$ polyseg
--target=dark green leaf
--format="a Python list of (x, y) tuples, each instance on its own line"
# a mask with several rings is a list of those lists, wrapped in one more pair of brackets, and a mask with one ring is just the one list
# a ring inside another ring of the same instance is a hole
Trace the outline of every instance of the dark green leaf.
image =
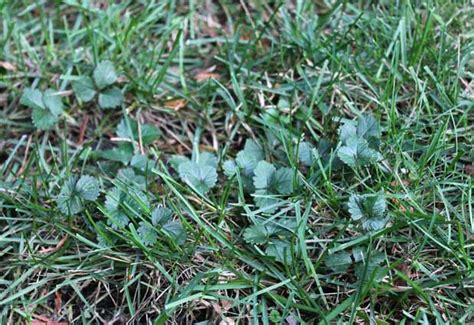
[(330, 268), (335, 272), (341, 273), (347, 271), (347, 270), (352, 263), (352, 259), (350, 254), (344, 251), (341, 251), (327, 256), (325, 260), (325, 262), (326, 266)]
[(293, 259), (292, 250), (292, 246), (290, 242), (282, 240), (273, 240), (267, 247), (265, 251), (267, 255), (273, 257), (279, 262), (288, 265), (292, 263)]
[(266, 243), (269, 239), (269, 234), (265, 226), (260, 224), (257, 224), (250, 227), (246, 228), (244, 234), (244, 238), (247, 243), (254, 244), (262, 244)]
[(178, 244), (182, 244), (186, 241), (187, 234), (180, 222), (176, 221), (172, 221), (165, 224), (164, 224), (162, 229), (170, 235), (177, 243)]
[(172, 211), (169, 209), (162, 206), (158, 206), (158, 207), (154, 209), (151, 216), (152, 220), (152, 224), (156, 226), (158, 225), (162, 225), (166, 223), (171, 219), (172, 215)]

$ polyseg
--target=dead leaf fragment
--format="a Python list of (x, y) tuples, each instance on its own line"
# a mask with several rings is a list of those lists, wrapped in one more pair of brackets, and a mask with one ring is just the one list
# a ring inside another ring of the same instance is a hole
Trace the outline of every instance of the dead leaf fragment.
[(55, 310), (56, 314), (60, 314), (62, 307), (62, 293), (59, 291), (58, 290), (55, 294), (54, 305), (55, 303)]
[(13, 72), (17, 70), (16, 66), (13, 64), (9, 62), (4, 61), (0, 61), (0, 67), (1, 67), (8, 71), (12, 71)]
[(201, 71), (197, 73), (195, 77), (194, 77), (196, 81), (200, 82), (205, 81), (209, 79), (220, 79), (220, 74), (212, 72), (207, 71), (205, 70), (206, 71)]
[(59, 322), (48, 319), (45, 317), (41, 317), (42, 320), (34, 320), (29, 324), (34, 325), (68, 325), (68, 323), (66, 322)]
[(235, 325), (235, 321), (231, 318), (227, 317), (225, 317), (220, 321), (219, 325)]
[(39, 253), (43, 254), (56, 252), (58, 250), (62, 247), (68, 238), (68, 235), (67, 235), (61, 239), (56, 245), (57, 246), (51, 247), (44, 247), (40, 249)]
[(183, 108), (187, 105), (187, 101), (183, 99), (173, 99), (175, 100), (170, 100), (165, 102), (164, 105), (167, 108), (173, 109), (173, 110), (177, 111)]

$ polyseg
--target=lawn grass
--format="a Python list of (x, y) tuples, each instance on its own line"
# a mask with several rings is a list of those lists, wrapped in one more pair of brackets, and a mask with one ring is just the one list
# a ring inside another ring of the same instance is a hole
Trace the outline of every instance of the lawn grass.
[[(464, 324), (474, 322), (473, 122), (473, 5), (468, 1), (440, 0), (418, 1), (257, 1), (163, 0), (149, 1), (1, 1), (0, 100), (0, 324), (61, 322), (91, 324), (312, 324), (353, 323)], [(344, 126), (371, 117), (381, 126), (376, 149), (381, 157), (352, 168), (339, 156), (346, 144), (340, 135)], [(94, 68), (108, 59), (119, 75), (115, 83), (125, 98), (117, 109), (101, 108), (97, 100), (81, 101), (72, 85), (82, 76), (93, 76)], [(56, 123), (45, 131), (32, 124), (32, 110), (19, 101), (27, 88), (55, 89), (65, 106)], [(348, 210), (355, 195), (378, 196), (387, 204), (382, 225), (370, 230)], [(72, 204), (61, 208), (61, 198), (68, 183), (86, 175), (94, 176), (100, 189), (99, 198), (79, 199), (82, 210), (72, 214)], [(229, 172), (229, 164), (237, 164), (249, 140), (256, 144), (246, 157), (246, 163), (260, 155), (268, 164), (248, 174), (244, 167)], [(285, 177), (273, 192), (261, 184), (273, 169)], [(186, 181), (183, 172), (208, 173), (204, 183)], [(156, 223), (156, 209), (169, 208), (170, 218)]]

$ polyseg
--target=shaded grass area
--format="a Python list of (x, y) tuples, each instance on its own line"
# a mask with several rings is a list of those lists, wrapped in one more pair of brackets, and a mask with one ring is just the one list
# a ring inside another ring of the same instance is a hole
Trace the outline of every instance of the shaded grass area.
[[(318, 1), (273, 2), (269, 1), (124, 1), (117, 4), (104, 1), (65, 3), (17, 1), (1, 3), (0, 110), (0, 323), (15, 323), (50, 320), (83, 323), (222, 323), (383, 323), (467, 323), (473, 320), (473, 235), (474, 231), (472, 183), (473, 140), (472, 22), (469, 1)], [(244, 175), (225, 176), (223, 162), (238, 155), (249, 138), (260, 144), (266, 161), (291, 170), (294, 189), (289, 195), (278, 195), (271, 208), (259, 207), (252, 192), (246, 192)], [(380, 151), (384, 159), (370, 166), (352, 168), (338, 161), (340, 125), (369, 113), (381, 124)], [(89, 74), (103, 60), (111, 60), (119, 76), (117, 83), (125, 97), (121, 109), (101, 109), (95, 101), (85, 103), (77, 99), (70, 84), (80, 76)], [(19, 102), (26, 87), (58, 89), (66, 109), (52, 130), (37, 130), (31, 122), (31, 111)], [(181, 179), (169, 160), (175, 155), (195, 156), (209, 151), (217, 156), (217, 184), (207, 193), (198, 192)], [(384, 193), (390, 220), (383, 228), (368, 232), (352, 219), (347, 204), (352, 193)], [(58, 196), (70, 175), (94, 175), (100, 182), (101, 194), (95, 202), (84, 202), (84, 210), (73, 216), (58, 208)], [(157, 230), (158, 241), (148, 246), (139, 230), (142, 221), (149, 224), (155, 206), (165, 205), (187, 233), (174, 238), (168, 231)], [(246, 241), (247, 230), (256, 224), (275, 224), (287, 230), (273, 242), (285, 239), (290, 243), (282, 261), (268, 253), (267, 244)], [(132, 152), (149, 158), (147, 167), (138, 167), (120, 153), (124, 140), (117, 135), (117, 127), (125, 116), (138, 122), (136, 136), (126, 143)], [(130, 222), (126, 227), (114, 227), (107, 197), (116, 187), (131, 198), (120, 206)], [(298, 159), (302, 141), (320, 149), (307, 167)], [(350, 260), (343, 271), (334, 269), (327, 260), (345, 251)], [(161, 134), (150, 142), (143, 140), (144, 125), (154, 125)], [(119, 177), (121, 169), (129, 167), (141, 179), (130, 181)], [(143, 181), (145, 199), (136, 194), (135, 184)], [(369, 263), (376, 256), (380, 260), (376, 270)], [(355, 251), (362, 250), (363, 262), (357, 260)]]

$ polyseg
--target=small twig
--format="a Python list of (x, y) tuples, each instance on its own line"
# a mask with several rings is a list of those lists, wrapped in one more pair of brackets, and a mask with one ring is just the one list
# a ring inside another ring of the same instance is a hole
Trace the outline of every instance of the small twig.
[(16, 176), (19, 177), (23, 172), (25, 167), (29, 152), (30, 144), (31, 146), (32, 135), (30, 135), (28, 139), (27, 146), (26, 144), (25, 154), (20, 168)]
[(90, 116), (86, 115), (80, 127), (80, 131), (79, 136), (78, 145), (81, 145), (84, 141), (85, 132), (88, 124), (89, 118), (89, 117)]

